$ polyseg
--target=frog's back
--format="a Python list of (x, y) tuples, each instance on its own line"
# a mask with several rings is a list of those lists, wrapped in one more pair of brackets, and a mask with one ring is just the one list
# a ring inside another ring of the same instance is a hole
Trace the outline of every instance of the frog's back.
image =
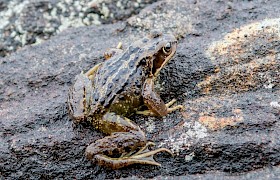
[(159, 51), (167, 42), (171, 42), (176, 40), (173, 35), (163, 35), (157, 32), (147, 37), (142, 39), (135, 42), (131, 45), (121, 54), (117, 56), (113, 56), (111, 59), (107, 60), (101, 65), (96, 74), (94, 80), (94, 89), (92, 97), (92, 102), (93, 106), (90, 110), (95, 111), (99, 109), (99, 107), (106, 108), (112, 103), (116, 96), (122, 93), (127, 90), (132, 92), (130, 88), (141, 88), (137, 84), (148, 76), (152, 71), (152, 66), (151, 61), (154, 57)]
[(124, 53), (107, 60), (102, 64), (98, 70), (94, 79), (93, 103), (95, 107), (93, 107), (93, 111), (97, 110), (98, 107), (107, 107), (111, 104), (115, 97), (119, 94), (130, 85), (130, 80), (137, 71), (139, 71), (138, 66), (139, 68), (139, 53), (141, 53), (141, 48), (137, 47), (130, 46)]

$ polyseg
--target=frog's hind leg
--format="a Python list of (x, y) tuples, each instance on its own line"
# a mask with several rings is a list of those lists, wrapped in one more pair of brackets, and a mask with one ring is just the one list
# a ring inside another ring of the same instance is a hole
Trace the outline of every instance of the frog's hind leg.
[(90, 109), (89, 108), (92, 102), (93, 83), (93, 79), (95, 75), (96, 72), (101, 64), (100, 62), (99, 64), (97, 64), (85, 73), (81, 72), (80, 74), (76, 75), (75, 80), (73, 86), (69, 89), (68, 98), (68, 107), (70, 114), (75, 121), (78, 122), (85, 120), (87, 118), (85, 118), (87, 114)]
[[(119, 157), (115, 158), (116, 157), (110, 157), (114, 154), (105, 155), (100, 153), (93, 156), (92, 155), (89, 149), (91, 149), (94, 151), (98, 150), (99, 147), (105, 147), (106, 145), (110, 145), (114, 146), (117, 141), (113, 139), (110, 140), (114, 140), (106, 143), (105, 143), (104, 138), (98, 141), (103, 141), (102, 145), (99, 145), (93, 144), (88, 147), (86, 151), (87, 158), (92, 159), (96, 161), (98, 165), (104, 166), (113, 169), (117, 169), (125, 167), (130, 165), (137, 164), (145, 164), (150, 165), (161, 166), (161, 164), (155, 161), (153, 157), (153, 155), (154, 155), (160, 152), (166, 152), (172, 155), (171, 151), (165, 148), (161, 148), (154, 150), (149, 150), (148, 147), (155, 144), (149, 142), (145, 145), (139, 151), (131, 150), (130, 152), (126, 153)], [(130, 135), (121, 133), (116, 133), (113, 135), (121, 134), (121, 136), (123, 140)], [(115, 151), (116, 152), (120, 149), (116, 148), (112, 153)], [(108, 153), (108, 149), (103, 149), (105, 150), (103, 151)], [(124, 148), (128, 148), (130, 147), (126, 147)], [(120, 143), (122, 142), (117, 142)]]
[(95, 156), (96, 161), (97, 159), (98, 164), (104, 166), (108, 167), (112, 169), (117, 169), (125, 167), (130, 165), (137, 164), (143, 164), (150, 165), (161, 166), (161, 164), (155, 161), (153, 157), (153, 155), (154, 155), (160, 152), (166, 152), (172, 155), (172, 152), (169, 150), (165, 148), (161, 148), (151, 151), (147, 148), (151, 145), (149, 144), (146, 145), (146, 146), (136, 153), (131, 155), (130, 154), (119, 158), (112, 158), (105, 155), (99, 154)]
[(94, 126), (101, 130), (103, 132), (110, 135), (98, 140), (91, 144), (86, 148), (86, 157), (95, 161), (100, 165), (108, 167), (114, 169), (118, 169), (129, 165), (136, 164), (147, 164), (159, 166), (161, 165), (153, 159), (153, 155), (162, 152), (166, 152), (172, 154), (170, 150), (164, 148), (160, 148), (155, 150), (149, 150), (148, 147), (154, 145), (154, 143), (146, 141), (145, 133), (133, 122), (127, 118), (117, 115), (114, 113), (106, 113), (103, 117), (103, 119), (97, 122)]

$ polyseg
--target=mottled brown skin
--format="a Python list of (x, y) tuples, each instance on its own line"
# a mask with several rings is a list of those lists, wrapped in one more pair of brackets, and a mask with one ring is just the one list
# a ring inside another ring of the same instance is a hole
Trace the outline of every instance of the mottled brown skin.
[[(154, 32), (150, 36), (137, 41), (131, 45), (124, 51), (119, 50), (113, 51), (114, 55), (105, 53), (106, 61), (94, 67), (86, 73), (77, 75), (73, 87), (70, 89), (68, 102), (70, 114), (76, 122), (86, 120), (92, 123), (95, 128), (110, 136), (98, 140), (86, 147), (86, 157), (96, 162), (100, 165), (115, 169), (121, 168), (135, 163), (142, 164), (149, 164), (161, 166), (160, 164), (154, 161), (152, 157), (156, 153), (163, 151), (171, 153), (168, 149), (162, 148), (151, 151), (146, 148), (154, 143), (147, 142), (145, 134), (134, 122), (130, 121), (127, 117), (134, 113), (158, 116), (165, 116), (170, 112), (182, 107), (180, 106), (169, 108), (174, 102), (174, 101), (166, 105), (157, 93), (153, 89), (154, 79), (162, 68), (173, 56), (176, 51), (177, 41), (173, 35)], [(146, 105), (150, 109), (142, 112), (137, 111), (142, 105)]]

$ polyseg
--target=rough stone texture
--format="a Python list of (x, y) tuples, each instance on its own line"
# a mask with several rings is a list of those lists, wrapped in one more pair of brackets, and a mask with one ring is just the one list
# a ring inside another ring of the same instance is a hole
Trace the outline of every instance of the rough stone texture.
[(155, 0), (82, 0), (84, 1), (74, 0), (61, 1), (55, 0), (13, 0), (9, 1), (0, 1), (0, 56), (4, 57), (26, 45), (34, 44), (38, 44), (61, 32), (66, 29), (73, 27), (78, 27), (90, 25), (95, 25), (106, 24), (122, 20), (124, 20), (134, 14), (136, 14), (148, 4), (157, 1)]
[[(133, 16), (126, 21), (107, 25), (82, 27), (64, 31), (42, 44), (26, 47), (8, 57), (0, 59), (0, 170), (2, 178), (68, 178), (83, 179), (96, 178), (100, 179), (111, 178), (153, 178), (228, 179), (279, 179), (280, 149), (279, 133), (280, 129), (280, 84), (279, 80), (280, 54), (280, 15), (279, 11), (280, 5), (278, 1), (215, 1), (167, 0), (154, 3), (141, 11), (139, 15)], [(134, 165), (123, 169), (113, 171), (93, 164), (83, 156), (86, 145), (104, 136), (86, 124), (74, 124), (68, 117), (66, 106), (67, 91), (75, 75), (104, 60), (102, 55), (106, 48), (114, 46), (121, 40), (125, 45), (143, 36), (154, 29), (174, 32), (179, 39), (179, 44), (176, 56), (161, 73), (156, 86), (165, 102), (175, 97), (185, 106), (185, 110), (171, 114), (163, 118), (136, 116), (130, 117), (146, 132), (149, 139), (156, 142), (157, 146), (171, 149), (175, 155), (174, 159), (166, 154), (158, 154), (155, 159), (162, 163), (162, 167)], [(0, 0), (0, 8), (7, 8)]]

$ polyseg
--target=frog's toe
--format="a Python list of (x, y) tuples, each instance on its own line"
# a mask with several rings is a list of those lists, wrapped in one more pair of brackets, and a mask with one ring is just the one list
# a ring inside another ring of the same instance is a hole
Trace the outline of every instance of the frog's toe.
[(169, 113), (175, 111), (179, 109), (183, 109), (185, 107), (182, 105), (171, 106), (176, 102), (176, 99), (172, 99), (171, 101), (166, 104), (168, 114)]
[(167, 108), (173, 105), (177, 100), (176, 99), (172, 99), (170, 102), (166, 103), (166, 106)]
[(180, 110), (184, 109), (184, 106), (182, 105), (178, 105), (174, 106), (170, 108), (167, 109), (168, 113), (175, 111), (179, 109), (182, 109)]
[(144, 110), (142, 111), (136, 111), (136, 114), (148, 116), (156, 116), (156, 114), (150, 110)]
[(161, 148), (154, 150), (151, 151), (146, 148), (149, 146), (145, 146), (145, 148), (143, 148), (136, 153), (132, 155), (128, 154), (123, 156), (119, 158), (112, 158), (105, 155), (100, 155), (102, 154), (95, 155), (95, 159), (99, 165), (107, 167), (113, 169), (118, 169), (134, 164), (145, 164), (150, 165), (161, 166), (161, 164), (155, 161), (153, 157), (153, 155), (158, 153), (161, 152), (166, 152), (172, 155), (172, 152), (169, 150), (165, 148)]

